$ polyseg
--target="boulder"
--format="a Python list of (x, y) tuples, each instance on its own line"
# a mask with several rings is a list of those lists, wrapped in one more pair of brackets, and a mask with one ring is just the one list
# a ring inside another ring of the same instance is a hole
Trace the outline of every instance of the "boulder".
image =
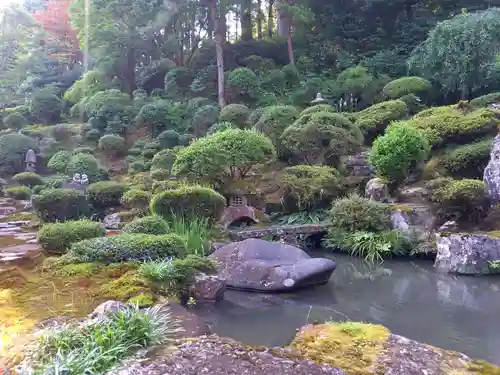
[(312, 258), (302, 250), (293, 246), (277, 242), (271, 242), (253, 238), (229, 244), (217, 250), (208, 257), (218, 262), (218, 270), (221, 277), (226, 280), (226, 285), (231, 288), (270, 292), (288, 291), (300, 288), (327, 283), (337, 265), (332, 260), (321, 258)]
[(482, 361), (475, 361), (461, 353), (441, 349), (394, 334), (384, 327), (379, 325), (351, 322), (308, 325), (301, 329), (290, 346), (298, 351), (303, 357), (313, 359), (321, 364), (339, 368), (349, 374), (431, 375), (459, 374), (463, 375), (486, 374), (496, 374), (500, 368)]
[(319, 365), (310, 360), (298, 358), (291, 350), (279, 348), (252, 348), (229, 339), (221, 338), (215, 335), (204, 336), (182, 343), (174, 349), (170, 348), (155, 351), (154, 355), (144, 358), (137, 357), (130, 359), (117, 368), (107, 373), (109, 375), (196, 375), (204, 374), (217, 375), (267, 375), (271, 374), (278, 375), (347, 375), (344, 371), (328, 365)]
[(367, 153), (361, 153), (353, 155), (347, 156), (344, 161), (344, 164), (348, 173), (353, 176), (360, 177), (370, 177), (374, 175), (375, 171), (373, 167), (369, 162), (369, 157)]
[(458, 229), (458, 224), (457, 222), (453, 220), (448, 220), (450, 221), (446, 221), (443, 225), (441, 225), (438, 230), (440, 232), (456, 232)]
[(187, 296), (193, 298), (197, 301), (204, 302), (213, 302), (218, 301), (223, 299), (224, 293), (226, 289), (225, 281), (218, 276), (208, 275), (202, 273), (195, 276), (194, 281), (188, 285), (187, 292)]
[(392, 227), (417, 238), (423, 241), (425, 241), (429, 239), (436, 225), (436, 218), (432, 210), (429, 206), (424, 206), (406, 204), (397, 206), (396, 208), (391, 214)]
[(486, 185), (489, 199), (493, 203), (500, 203), (500, 134), (495, 137), (492, 145), (490, 155), (490, 160), (486, 167), (484, 171), (483, 179)]
[(374, 178), (369, 180), (365, 188), (365, 197), (371, 200), (382, 202), (387, 202), (389, 197), (389, 192), (387, 183), (385, 180), (378, 178)]
[(124, 303), (117, 301), (110, 300), (105, 302), (104, 302), (97, 306), (94, 310), (89, 316), (89, 317), (93, 319), (94, 318), (111, 313), (115, 313), (122, 310), (126, 309), (127, 307)]
[(176, 338), (181, 339), (206, 335), (211, 334), (211, 330), (209, 326), (202, 321), (198, 316), (179, 304), (175, 302), (170, 301), (165, 304), (165, 308), (169, 309), (172, 318), (176, 320), (178, 325), (180, 329), (176, 333)]
[(500, 238), (483, 234), (452, 234), (450, 235), (436, 234), (436, 238), (437, 254), (435, 262), (435, 267), (438, 271), (468, 275), (483, 275), (487, 274), (498, 273), (500, 270), (496, 270), (493, 262), (500, 261)]
[(109, 229), (116, 230), (120, 228), (121, 220), (119, 213), (111, 213), (113, 214), (106, 215), (103, 220), (103, 223), (106, 229)]

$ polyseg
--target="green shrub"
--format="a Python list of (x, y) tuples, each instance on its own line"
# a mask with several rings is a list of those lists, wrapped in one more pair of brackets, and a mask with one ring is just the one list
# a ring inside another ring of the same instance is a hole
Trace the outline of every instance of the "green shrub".
[(136, 120), (140, 125), (145, 126), (154, 134), (158, 134), (167, 128), (171, 127), (171, 116), (169, 112), (172, 108), (171, 103), (165, 100), (159, 100), (145, 105), (144, 105), (137, 116)]
[(52, 124), (61, 121), (61, 113), (63, 109), (63, 101), (49, 89), (45, 89), (36, 90), (31, 99), (30, 110), (32, 117), (39, 122), (46, 124)]
[(214, 124), (208, 129), (207, 134), (207, 135), (211, 135), (218, 132), (226, 130), (235, 128), (235, 124), (234, 126), (233, 123), (226, 121), (222, 121), (224, 122), (218, 122)]
[(322, 112), (337, 112), (337, 111), (334, 107), (329, 104), (319, 104), (305, 109), (301, 112), (299, 117), (301, 117), (307, 115), (311, 115), (315, 113)]
[(227, 83), (230, 93), (234, 96), (238, 96), (244, 99), (252, 99), (256, 98), (259, 91), (259, 80), (255, 73), (251, 70), (247, 68), (240, 67), (235, 69), (230, 72), (228, 78)]
[(86, 196), (82, 192), (71, 189), (48, 189), (43, 191), (38, 195), (33, 195), (33, 206), (35, 211), (42, 221), (47, 222), (51, 222), (71, 220), (76, 220), (89, 215), (89, 207)]
[(153, 194), (157, 194), (162, 192), (166, 190), (170, 190), (177, 189), (187, 184), (185, 183), (187, 182), (176, 180), (167, 180), (163, 181), (154, 181), (152, 185), (152, 192)]
[(160, 133), (157, 138), (159, 142), (161, 148), (167, 149), (172, 148), (179, 145), (180, 141), (180, 134), (174, 130), (169, 129), (171, 130), (166, 130)]
[(122, 232), (127, 233), (139, 233), (155, 235), (161, 235), (169, 233), (169, 227), (167, 223), (164, 219), (159, 216), (152, 215), (154, 216), (147, 216), (140, 218), (135, 218), (132, 222), (128, 223), (123, 227)]
[(395, 123), (387, 128), (386, 133), (382, 136), (376, 139), (371, 150), (370, 161), (372, 165), (376, 168), (378, 175), (386, 178), (395, 183), (401, 183), (423, 162), (428, 158), (430, 150), (427, 140), (423, 137), (419, 131), (403, 123)]
[(86, 146), (82, 146), (74, 149), (73, 153), (76, 154), (81, 153), (85, 154), (94, 155), (95, 150), (91, 147)]
[(412, 94), (408, 94), (398, 98), (407, 105), (409, 113), (409, 115), (413, 115), (427, 108), (426, 107), (422, 102), (421, 99), (416, 96)]
[(100, 138), (98, 142), (98, 146), (100, 150), (110, 155), (120, 155), (127, 151), (127, 147), (126, 142), (124, 138), (120, 136), (112, 134), (108, 134)]
[(159, 169), (166, 170), (170, 172), (175, 161), (177, 154), (177, 150), (167, 149), (168, 150), (163, 150), (155, 154), (152, 160), (151, 169)]
[(62, 174), (66, 172), (71, 157), (71, 153), (63, 150), (56, 153), (49, 159), (47, 166), (53, 171), (57, 173), (61, 173)]
[(280, 186), (282, 187), (285, 200), (285, 205), (289, 202), (301, 211), (303, 210), (312, 211), (323, 207), (337, 197), (341, 191), (340, 174), (332, 167), (316, 165), (315, 166), (307, 165), (298, 165), (300, 166), (289, 167), (284, 170), (281, 176), (281, 181)]
[(354, 195), (334, 201), (330, 213), (331, 227), (335, 229), (350, 232), (358, 231), (379, 232), (389, 230), (391, 226), (391, 210), (389, 205), (374, 201), (355, 195)]
[(53, 176), (48, 176), (44, 178), (44, 187), (52, 189), (56, 188), (60, 188), (62, 185), (68, 181), (68, 176), (64, 175), (51, 175)]
[(147, 208), (149, 204), (151, 197), (151, 193), (143, 190), (135, 189), (130, 189), (124, 193), (121, 199), (121, 204), (127, 208), (132, 209), (138, 209), (143, 210)]
[(76, 173), (83, 174), (87, 174), (90, 182), (95, 182), (109, 178), (108, 177), (108, 172), (99, 162), (93, 155), (79, 153), (71, 156), (67, 168), (67, 174), (71, 176)]
[(24, 127), (24, 126), (28, 124), (28, 122), (24, 116), (18, 112), (13, 112), (9, 114), (3, 119), (3, 124), (8, 128), (9, 128), (13, 130), (18, 130)]
[(460, 178), (475, 178), (480, 179), (484, 176), (484, 171), (490, 159), (491, 146), (493, 141), (492, 139), (486, 139), (457, 147), (445, 153), (444, 157), (440, 163), (453, 177)]
[[(94, 94), (87, 102), (85, 108), (86, 113), (89, 117), (102, 115), (105, 116), (113, 115), (119, 112), (123, 111), (128, 107), (132, 107), (132, 100), (128, 94), (124, 93), (117, 89), (110, 89), (108, 90), (100, 91)], [(105, 113), (110, 112), (112, 113)]]
[(4, 176), (6, 175), (10, 175), (24, 171), (25, 167), (24, 159), (26, 154), (29, 149), (33, 149), (36, 153), (38, 149), (36, 141), (33, 139), (24, 135), (18, 134), (9, 134), (0, 136), (0, 175)]
[(38, 232), (38, 242), (43, 249), (50, 252), (62, 253), (69, 249), (72, 244), (87, 239), (105, 236), (106, 231), (100, 223), (87, 220), (79, 220), (77, 221), (69, 221), (58, 223), (51, 223), (43, 225)]
[[(216, 122), (219, 116), (219, 107), (214, 105), (205, 105), (195, 110), (191, 124), (191, 129), (195, 136), (200, 136), (206, 134), (207, 130)], [(183, 145), (186, 143), (182, 142), (180, 143)]]
[(272, 106), (266, 108), (259, 120), (255, 125), (256, 130), (268, 136), (273, 142), (275, 146), (279, 148), (278, 142), (280, 137), (285, 129), (289, 126), (293, 124), (295, 120), (299, 117), (299, 112), (294, 106)]
[(212, 223), (208, 218), (202, 217), (197, 217), (172, 216), (168, 218), (169, 232), (176, 234), (183, 238), (186, 250), (190, 254), (205, 255), (210, 246), (210, 240), (212, 232)]
[(488, 105), (500, 102), (500, 92), (496, 92), (478, 97), (471, 100), (470, 102), (473, 106), (480, 107), (487, 107)]
[(426, 95), (430, 91), (432, 87), (431, 83), (427, 80), (423, 78), (419, 77), (410, 76), (408, 77), (402, 77), (398, 79), (394, 80), (390, 82), (384, 87), (382, 91), (385, 97), (392, 99), (398, 99), (407, 94), (411, 94), (419, 96), (422, 95)]
[(131, 261), (146, 261), (160, 259), (164, 259), (167, 257), (180, 257), (186, 254), (182, 238), (175, 234), (158, 235), (124, 233), (118, 235), (84, 240), (72, 245), (70, 249), (66, 254), (67, 258), (80, 263), (95, 262), (113, 263)]
[(170, 176), (170, 171), (165, 169), (151, 169), (150, 174), (150, 176), (153, 180), (160, 181), (168, 179)]
[(72, 126), (71, 124), (58, 124), (52, 128), (51, 133), (54, 139), (61, 142), (69, 140), (73, 135), (73, 131)]
[(26, 200), (30, 198), (31, 192), (29, 188), (25, 186), (13, 186), (15, 187), (11, 187), (7, 188), (7, 196), (14, 199), (19, 200)]
[(157, 215), (167, 218), (172, 216), (195, 217), (203, 217), (217, 221), (221, 216), (226, 204), (226, 199), (221, 195), (212, 189), (199, 186), (184, 186), (177, 189), (168, 190), (154, 196), (150, 205), (151, 212)]
[(354, 124), (344, 116), (340, 114), (336, 113), (328, 112), (318, 112), (314, 113), (311, 113), (305, 116), (309, 117), (309, 120), (303, 125), (305, 126), (312, 123), (313, 124), (326, 125), (344, 129), (351, 133), (354, 138), (360, 142), (364, 141), (363, 140), (363, 135), (358, 126)]
[(409, 112), (408, 108), (404, 102), (400, 100), (393, 100), (391, 101), (382, 102), (371, 106), (356, 114), (356, 124), (368, 138), (368, 140), (371, 140), (378, 135), (383, 132), (392, 121), (399, 120), (407, 116)]
[(119, 206), (121, 199), (123, 195), (126, 190), (126, 185), (115, 181), (101, 181), (90, 184), (87, 189), (88, 196), (91, 204), (96, 208), (106, 208), (110, 207)]
[(485, 217), (487, 210), (487, 196), (485, 184), (482, 180), (469, 179), (455, 180), (448, 178), (439, 178), (428, 182), (426, 186), (430, 191), (429, 199), (439, 204), (438, 211), (443, 220), (466, 220), (478, 222)]
[(491, 134), (494, 135), (497, 133), (497, 127), (499, 123), (496, 111), (488, 109), (480, 109), (472, 111), (464, 110), (458, 105), (456, 106), (434, 107), (418, 113), (411, 119), (407, 121), (408, 124), (422, 131), (431, 146), (436, 147), (450, 143), (466, 143), (470, 141), (472, 137)]
[(38, 185), (43, 185), (44, 183), (43, 178), (39, 175), (37, 173), (31, 172), (22, 172), (13, 176), (13, 180), (17, 182), (19, 185), (28, 186), (28, 187)]
[(233, 123), (240, 128), (245, 128), (247, 124), (248, 117), (250, 112), (249, 108), (245, 105), (241, 104), (229, 104), (222, 109), (219, 117), (220, 121)]

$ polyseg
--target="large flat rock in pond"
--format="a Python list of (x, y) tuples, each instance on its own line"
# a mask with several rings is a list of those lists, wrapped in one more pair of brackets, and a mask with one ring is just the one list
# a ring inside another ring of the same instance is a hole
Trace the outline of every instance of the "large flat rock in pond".
[(116, 369), (108, 372), (108, 375), (199, 375), (203, 374), (212, 375), (348, 375), (344, 372), (329, 365), (319, 365), (310, 360), (297, 358), (291, 351), (279, 348), (270, 349), (249, 347), (231, 340), (213, 336), (204, 336), (190, 340), (174, 348), (165, 348), (162, 352), (156, 351), (153, 358), (149, 357), (142, 360), (138, 358), (131, 359)]
[(495, 269), (492, 262), (500, 261), (500, 237), (496, 237), (485, 234), (452, 234), (450, 235), (436, 234), (436, 241), (437, 253), (435, 263), (435, 268), (439, 271), (467, 275), (485, 275), (495, 273), (500, 273), (500, 269)]
[(327, 283), (337, 265), (332, 260), (323, 258), (312, 258), (305, 252), (299, 248), (278, 242), (271, 242), (258, 239), (248, 239), (243, 241), (231, 243), (216, 250), (208, 257), (218, 262), (219, 276), (226, 280), (227, 287), (239, 289), (270, 292), (282, 292)]

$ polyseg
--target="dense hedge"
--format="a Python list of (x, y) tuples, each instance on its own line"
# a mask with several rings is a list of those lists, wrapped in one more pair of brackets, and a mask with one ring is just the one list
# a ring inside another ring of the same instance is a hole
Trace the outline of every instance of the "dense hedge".
[(440, 164), (454, 177), (459, 178), (473, 178), (482, 179), (486, 167), (490, 159), (491, 148), (493, 140), (490, 138), (457, 147), (445, 153), (445, 154)]
[(72, 245), (66, 256), (73, 262), (85, 263), (97, 261), (107, 263), (112, 263), (130, 261), (147, 261), (160, 259), (164, 259), (168, 257), (182, 257), (186, 254), (184, 240), (179, 236), (175, 234), (169, 234), (160, 236), (144, 234), (135, 234), (125, 233), (117, 235), (84, 240)]
[(71, 220), (75, 220), (89, 215), (89, 205), (86, 197), (82, 192), (71, 189), (48, 189), (43, 191), (38, 195), (33, 195), (33, 206), (40, 219), (45, 222), (51, 222)]
[(126, 185), (115, 181), (100, 181), (89, 185), (87, 191), (89, 198), (91, 204), (96, 208), (106, 208), (115, 206), (119, 206), (122, 197), (127, 188)]
[(144, 209), (148, 207), (151, 197), (151, 193), (143, 190), (137, 189), (130, 189), (124, 193), (121, 199), (121, 204), (126, 207), (132, 209)]
[(22, 172), (13, 176), (13, 180), (17, 182), (19, 185), (28, 186), (33, 186), (40, 185), (44, 184), (43, 178), (39, 175), (37, 173), (31, 172)]
[(7, 188), (7, 196), (14, 199), (19, 200), (26, 200), (30, 198), (31, 193), (29, 188), (25, 186), (15, 186)]
[(382, 91), (385, 97), (393, 99), (398, 99), (405, 95), (410, 94), (417, 95), (417, 96), (426, 94), (430, 91), (432, 87), (431, 83), (427, 80), (420, 77), (411, 76), (407, 77), (402, 77), (398, 79), (394, 80), (390, 82), (384, 87)]
[(226, 199), (214, 190), (209, 188), (198, 186), (184, 186), (177, 189), (165, 191), (154, 196), (149, 207), (154, 214), (164, 217), (168, 217), (173, 215), (187, 217), (205, 217), (210, 219), (219, 220), (226, 205)]
[(78, 220), (76, 221), (69, 221), (58, 223), (51, 223), (43, 225), (38, 232), (38, 242), (44, 250), (51, 252), (62, 253), (68, 250), (71, 245), (82, 240), (105, 236), (106, 232), (102, 224), (88, 220)]
[(242, 104), (229, 104), (222, 109), (219, 117), (220, 121), (226, 121), (232, 123), (240, 128), (245, 128), (247, 124), (248, 118), (250, 111), (248, 107)]
[(152, 215), (134, 219), (132, 222), (128, 223), (123, 227), (122, 232), (127, 233), (139, 233), (155, 235), (161, 235), (169, 233), (169, 227), (167, 222), (160, 216)]
[(278, 142), (281, 135), (286, 128), (294, 123), (294, 122), (299, 116), (298, 110), (292, 106), (272, 106), (266, 108), (258, 121), (255, 125), (256, 130), (260, 131), (270, 138), (279, 150)]
[(355, 123), (363, 132), (369, 141), (384, 131), (387, 126), (393, 121), (401, 119), (408, 115), (409, 111), (407, 106), (402, 100), (393, 100), (375, 104), (367, 108), (360, 112), (355, 114), (356, 119)]

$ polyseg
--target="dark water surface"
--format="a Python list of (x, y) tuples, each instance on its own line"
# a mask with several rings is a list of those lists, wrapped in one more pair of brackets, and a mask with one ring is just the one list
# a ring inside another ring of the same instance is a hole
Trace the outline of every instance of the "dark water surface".
[(231, 291), (227, 292), (225, 300), (214, 306), (197, 306), (197, 313), (210, 324), (213, 332), (252, 345), (277, 346), (288, 344), (298, 328), (309, 322), (332, 320), (351, 320), (382, 324), (395, 333), (419, 341), (447, 349), (456, 350), (475, 358), (484, 359), (500, 365), (500, 277), (457, 277), (435, 273), (430, 261), (411, 261), (407, 260), (387, 261), (380, 267), (369, 267), (359, 260), (348, 256), (337, 255), (332, 258), (337, 262), (338, 268), (327, 285), (305, 290), (293, 295), (268, 295)]

